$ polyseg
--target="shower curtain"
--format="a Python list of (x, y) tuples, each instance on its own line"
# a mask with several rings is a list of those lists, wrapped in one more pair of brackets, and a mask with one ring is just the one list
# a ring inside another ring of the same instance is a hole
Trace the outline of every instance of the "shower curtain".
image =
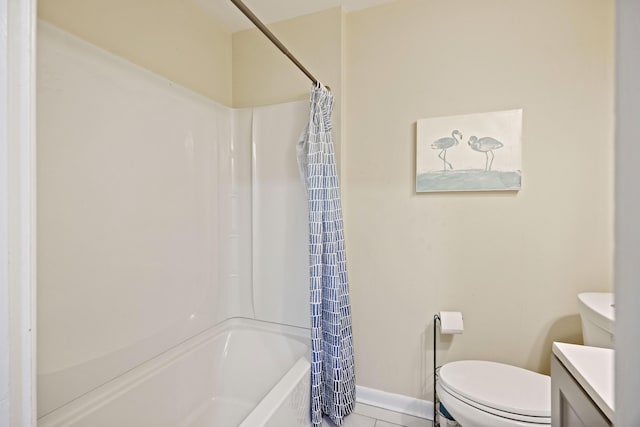
[(327, 88), (319, 83), (312, 88), (309, 122), (298, 144), (298, 160), (307, 191), (309, 220), (309, 254), (311, 309), (311, 418), (314, 426), (321, 425), (324, 413), (337, 425), (341, 425), (344, 417), (352, 411), (355, 404), (355, 379), (351, 320), (341, 204), (331, 130), (331, 114), (333, 106), (333, 96)]

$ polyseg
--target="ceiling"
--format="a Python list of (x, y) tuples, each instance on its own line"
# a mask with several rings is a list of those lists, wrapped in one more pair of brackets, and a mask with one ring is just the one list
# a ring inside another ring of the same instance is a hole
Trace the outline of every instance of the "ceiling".
[[(267, 24), (301, 16), (332, 8), (341, 6), (347, 11), (352, 11), (390, 2), (395, 0), (242, 0), (263, 23)], [(228, 0), (195, 0), (200, 4), (211, 14), (231, 31), (234, 32), (254, 27), (250, 21)]]

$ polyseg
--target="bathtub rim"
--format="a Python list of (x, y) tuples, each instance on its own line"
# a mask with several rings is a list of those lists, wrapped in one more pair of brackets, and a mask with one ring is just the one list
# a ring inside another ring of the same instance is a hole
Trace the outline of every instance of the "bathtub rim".
[[(62, 406), (36, 419), (38, 427), (52, 427), (63, 426), (78, 421), (97, 409), (107, 405), (113, 400), (124, 394), (130, 389), (142, 383), (183, 356), (193, 351), (218, 336), (237, 329), (241, 329), (286, 335), (304, 343), (310, 348), (310, 342), (309, 329), (297, 326), (287, 325), (250, 318), (234, 317), (225, 320), (181, 342), (160, 354), (142, 363)], [(302, 359), (309, 363), (310, 354), (305, 354), (292, 365), (291, 369), (299, 370)], [(249, 414), (248, 417), (255, 412), (255, 409), (262, 406), (261, 400)], [(282, 386), (282, 377), (273, 387)], [(270, 391), (265, 398), (271, 396)], [(289, 375), (289, 370), (285, 377)]]
[[(305, 378), (310, 376), (310, 363), (308, 357), (303, 356), (299, 358), (291, 368), (256, 406), (239, 425), (238, 427), (264, 427), (267, 423), (287, 400), (294, 391), (294, 390)], [(309, 422), (311, 421), (309, 411)]]

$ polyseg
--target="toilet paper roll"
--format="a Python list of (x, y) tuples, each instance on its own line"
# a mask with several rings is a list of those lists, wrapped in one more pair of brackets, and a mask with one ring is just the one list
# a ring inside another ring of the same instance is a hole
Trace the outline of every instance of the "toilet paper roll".
[(462, 312), (455, 312), (443, 311), (439, 313), (441, 334), (462, 334), (464, 329), (463, 323)]

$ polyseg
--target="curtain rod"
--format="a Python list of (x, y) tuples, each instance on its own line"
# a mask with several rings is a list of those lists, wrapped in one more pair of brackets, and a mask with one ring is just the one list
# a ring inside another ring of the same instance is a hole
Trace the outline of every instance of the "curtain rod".
[(317, 85), (320, 82), (300, 63), (278, 39), (260, 20), (241, 0), (230, 0), (273, 44), (298, 67), (313, 83)]

